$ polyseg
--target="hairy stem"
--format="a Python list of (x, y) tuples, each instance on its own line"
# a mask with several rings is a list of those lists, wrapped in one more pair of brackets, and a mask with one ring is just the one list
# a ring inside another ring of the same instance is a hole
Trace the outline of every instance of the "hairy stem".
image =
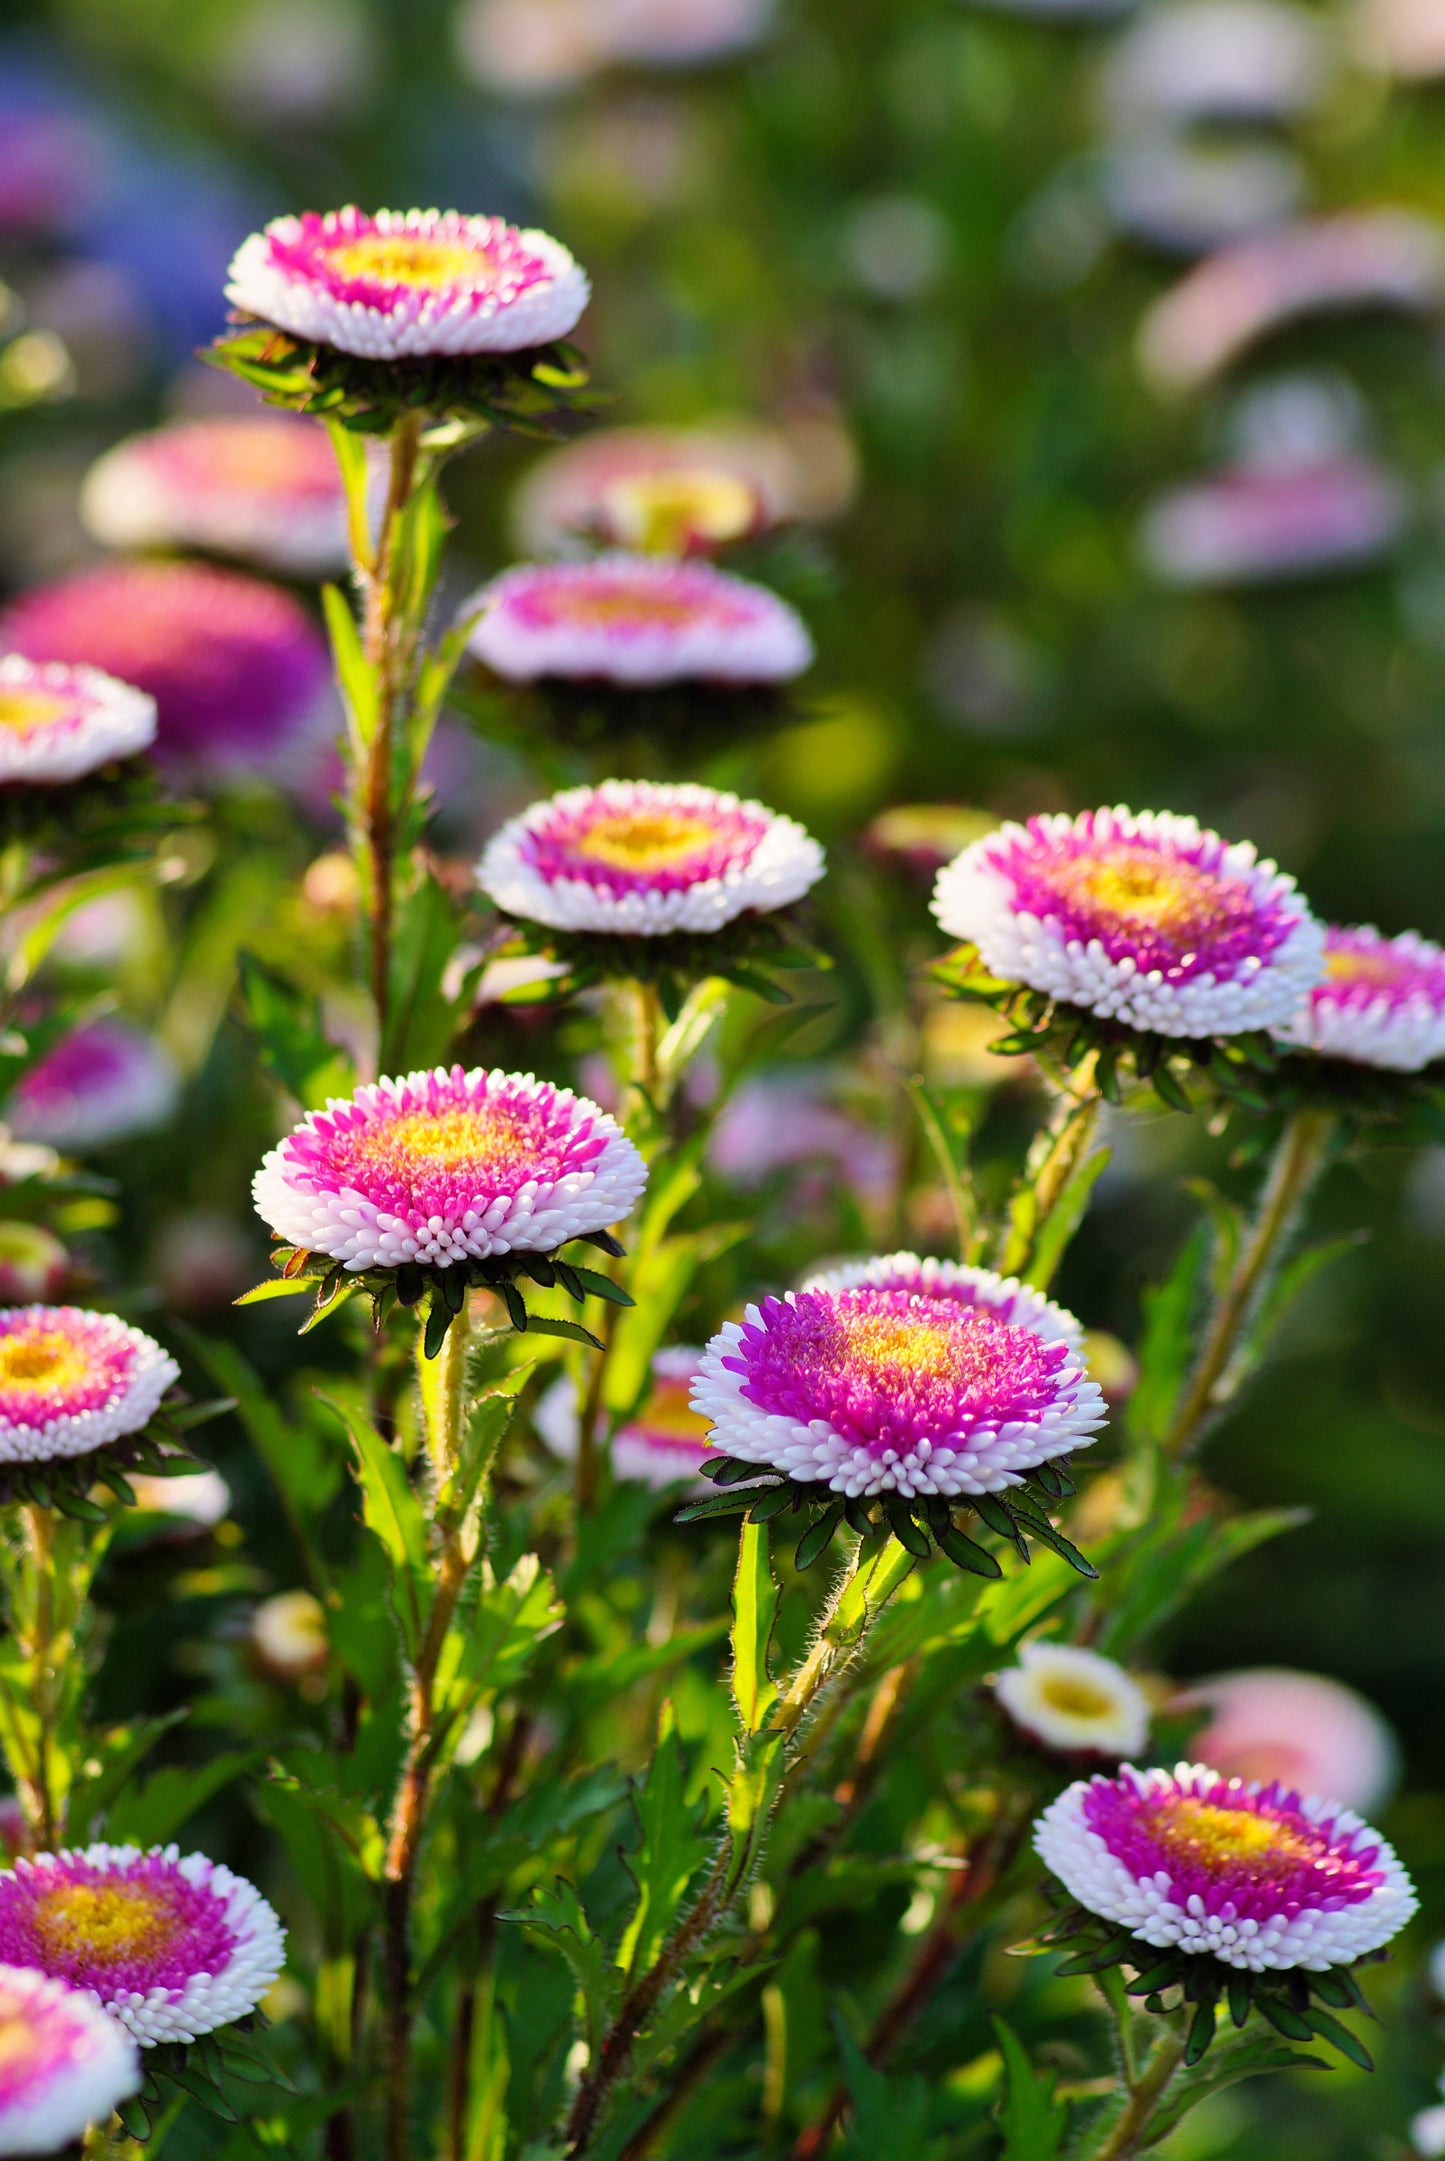
[(407, 600), (396, 579), (400, 523), (416, 485), (421, 420), (409, 414), (399, 421), (392, 436), (389, 483), (374, 566), (360, 569), (364, 598), (363, 651), (377, 686), (375, 723), (364, 776), (357, 777), (370, 906), (370, 978), (377, 1023), (378, 1060), (382, 1059), (388, 1032), (394, 891), (395, 810), (393, 769), (399, 708), (409, 681), (419, 625), (411, 621)]
[[(1090, 1157), (1103, 1105), (1090, 1058), (1058, 1086), (1054, 1111), (1031, 1145), (1022, 1180), (1000, 1232), (997, 1247), (997, 1266), (1004, 1275), (1022, 1275), (1034, 1260), (1048, 1225), (1075, 1175)], [(1046, 1288), (1035, 1272), (1028, 1279)]]
[(31, 1705), (36, 1724), (29, 1774), (17, 1782), (31, 1840), (38, 1851), (53, 1851), (63, 1843), (64, 1803), (57, 1777), (58, 1728), (64, 1685), (63, 1665), (66, 1648), (59, 1620), (55, 1519), (47, 1508), (32, 1503), (23, 1510), (27, 1594), (21, 1634), (30, 1678)]
[(1166, 2027), (1161, 2030), (1139, 2078), (1129, 2089), (1121, 2110), (1108, 2127), (1100, 2143), (1085, 2143), (1079, 2161), (1131, 2161), (1140, 2153), (1156, 2111), (1182, 2061), (1185, 2047), (1184, 2030)]
[(1167, 1442), (1168, 1452), (1178, 1455), (1192, 1450), (1232, 1392), (1232, 1368), (1313, 1188), (1328, 1159), (1338, 1125), (1333, 1112), (1305, 1108), (1290, 1115), (1277, 1146), (1255, 1216), (1246, 1233), (1227, 1280), (1217, 1300), (1201, 1352), (1180, 1401)]

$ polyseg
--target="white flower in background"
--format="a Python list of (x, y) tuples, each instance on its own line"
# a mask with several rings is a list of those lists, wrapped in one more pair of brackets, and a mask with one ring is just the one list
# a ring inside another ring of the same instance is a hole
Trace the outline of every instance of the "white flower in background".
[(1131, 125), (1143, 119), (1246, 121), (1286, 120), (1311, 109), (1327, 90), (1332, 70), (1331, 39), (1321, 14), (1287, 0), (1163, 0), (1140, 13), (1110, 51), (1102, 79), (1103, 105), (1114, 125)]
[(12, 652), (0, 660), (0, 786), (26, 784), (49, 787), (70, 782), (116, 761), (130, 758), (151, 747), (157, 728), (156, 703), (151, 697), (93, 666), (31, 660)]
[(1150, 1704), (1136, 1681), (1117, 1663), (1092, 1651), (1065, 1644), (1038, 1641), (1020, 1646), (1018, 1664), (999, 1675), (993, 1689), (998, 1701), (1017, 1726), (1047, 1748), (1064, 1753), (1084, 1751), (1117, 1758), (1135, 1755), (1147, 1745), (1150, 1721)]

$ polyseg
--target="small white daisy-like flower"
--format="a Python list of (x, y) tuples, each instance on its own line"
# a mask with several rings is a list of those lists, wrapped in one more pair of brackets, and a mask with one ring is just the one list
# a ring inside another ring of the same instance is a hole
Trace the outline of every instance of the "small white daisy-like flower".
[(252, 1616), (250, 1632), (251, 1645), (261, 1665), (276, 1678), (290, 1683), (325, 1668), (330, 1648), (324, 1607), (310, 1591), (297, 1589), (273, 1595), (259, 1603)]
[[(690, 1405), (690, 1388), (701, 1367), (702, 1353), (693, 1347), (674, 1346), (657, 1351), (651, 1363), (652, 1384), (642, 1405), (614, 1434), (609, 1452), (614, 1476), (662, 1490), (696, 1477), (702, 1465), (716, 1453), (709, 1438), (708, 1423)], [(572, 1378), (566, 1375), (545, 1392), (535, 1409), (534, 1423), (550, 1450), (565, 1461), (576, 1459), (579, 1435), (578, 1393)]]
[(489, 842), (478, 867), (478, 882), (497, 906), (510, 915), (565, 930), (637, 936), (714, 932), (743, 914), (773, 912), (797, 902), (823, 875), (823, 849), (798, 823), (759, 804), (695, 784), (611, 781), (562, 792), (508, 821)]
[(153, 1849), (98, 1844), (20, 1860), (0, 1877), (0, 1961), (34, 1969), (92, 1995), (144, 2047), (171, 2041), (189, 2042), (253, 2012), (281, 1970), (286, 1936), (275, 1912), (252, 1884), (199, 1854), (182, 1857), (176, 1845)]
[(0, 1965), (0, 2152), (8, 2156), (51, 2155), (77, 2141), (91, 2125), (107, 2121), (117, 2104), (139, 2090), (141, 2071), (135, 2041), (87, 1993), (18, 1965)]
[(1286, 1024), (1320, 978), (1324, 935), (1289, 877), (1247, 843), (1229, 843), (1188, 817), (1121, 808), (1032, 818), (1025, 827), (1011, 821), (969, 847), (939, 874), (932, 910), (949, 935), (973, 942), (991, 973), (1136, 1028), (1185, 1039), (1223, 1036)]
[(66, 1306), (31, 1305), (0, 1310), (0, 1465), (78, 1458), (144, 1428), (178, 1375), (178, 1367), (153, 1339), (114, 1316)]
[(225, 294), (234, 307), (294, 335), (375, 361), (512, 352), (548, 344), (572, 331), (588, 302), (589, 281), (566, 248), (539, 229), (518, 230), (499, 218), (432, 210), (381, 211), (371, 216), (350, 205), (338, 211), (280, 217), (247, 238), (232, 261)]
[(589, 1100), (527, 1075), (453, 1067), (382, 1080), (311, 1114), (266, 1157), (252, 1188), (257, 1211), (281, 1239), (358, 1271), (417, 1263), (438, 1267), (515, 1251), (551, 1251), (574, 1238), (607, 1228), (629, 1214), (646, 1185), (647, 1168), (637, 1148), (611, 1117)]
[(1047, 1748), (1064, 1753), (1087, 1752), (1118, 1758), (1138, 1753), (1147, 1743), (1151, 1712), (1144, 1692), (1123, 1667), (1096, 1652), (1066, 1644), (1033, 1641), (1020, 1647), (1018, 1664), (998, 1676), (994, 1695), (1017, 1726)]
[(1106, 1416), (1100, 1391), (1084, 1370), (1077, 1322), (1037, 1291), (979, 1269), (900, 1254), (813, 1277), (800, 1290), (748, 1307), (743, 1325), (728, 1322), (709, 1344), (692, 1394), (693, 1406), (712, 1426), (714, 1447), (724, 1454), (853, 1497), (889, 1492), (954, 1497), (1006, 1491), (1022, 1485), (1029, 1471), (1090, 1442)]
[(1188, 1764), (1142, 1772), (1126, 1764), (1116, 1776), (1075, 1782), (1043, 1813), (1035, 1829), (1035, 1850), (1069, 1893), (1090, 1912), (1129, 1929), (1143, 1945), (1211, 1956), (1236, 1969), (1325, 1971), (1379, 1949), (1401, 1930), (1419, 1905), (1409, 1878), (1390, 1846), (1355, 1813), (1328, 1799), (1305, 1797), (1285, 1785), (1224, 1778), (1207, 1766)]
[(71, 782), (112, 762), (133, 757), (151, 746), (157, 727), (156, 703), (150, 696), (92, 666), (30, 660), (17, 652), (0, 657), (0, 785), (57, 785)]
[(1288, 1024), (1274, 1030), (1279, 1041), (1329, 1057), (1396, 1071), (1415, 1072), (1445, 1055), (1445, 949), (1409, 931), (1390, 938), (1369, 926), (1327, 928), (1323, 976)]
[(531, 682), (548, 678), (609, 682), (636, 689), (694, 680), (733, 686), (779, 684), (800, 675), (813, 661), (812, 639), (797, 612), (771, 590), (695, 559), (614, 550), (589, 560), (516, 565), (481, 590), (471, 606), (482, 611), (468, 643), (474, 656), (508, 681)]

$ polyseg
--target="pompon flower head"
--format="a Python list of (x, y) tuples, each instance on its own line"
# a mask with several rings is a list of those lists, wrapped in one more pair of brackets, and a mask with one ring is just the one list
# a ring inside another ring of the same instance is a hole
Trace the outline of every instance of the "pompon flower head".
[(1322, 1056), (1403, 1072), (1416, 1072), (1445, 1054), (1445, 949), (1409, 931), (1390, 938), (1371, 926), (1329, 927), (1325, 936), (1324, 976), (1288, 1023), (1275, 1031), (1281, 1043), (1314, 1051)]
[(1069, 1644), (1034, 1642), (1020, 1646), (1018, 1664), (1001, 1673), (995, 1684), (995, 1696), (1014, 1724), (1048, 1749), (1065, 1753), (1086, 1752), (1118, 1758), (1138, 1753), (1147, 1743), (1150, 1720), (1149, 1703), (1138, 1683), (1119, 1665), (1100, 1654)]
[(339, 211), (280, 217), (246, 239), (232, 261), (225, 293), (234, 307), (296, 336), (374, 361), (510, 353), (548, 344), (573, 330), (589, 298), (588, 280), (567, 249), (540, 230), (518, 230), (499, 218), (429, 210), (363, 212), (349, 205)]
[(0, 659), (0, 786), (66, 784), (113, 762), (134, 757), (149, 747), (156, 734), (156, 707), (153, 698), (93, 666), (37, 662), (13, 652)]
[(802, 674), (814, 658), (811, 638), (796, 612), (770, 590), (699, 561), (613, 551), (586, 562), (525, 563), (505, 572), (475, 598), (482, 612), (470, 639), (470, 651), (498, 675), (514, 683), (553, 679), (599, 681), (640, 690), (689, 681), (734, 686), (778, 685)]
[(1279, 1781), (1301, 1791), (1324, 1793), (1349, 1807), (1361, 1810), (1378, 1808), (1396, 1784), (1400, 1757), (1394, 1734), (1377, 1709), (1356, 1691), (1326, 1676), (1272, 1667), (1223, 1674), (1191, 1685), (1172, 1700), (1171, 1712), (1208, 1711), (1207, 1721), (1188, 1743), (1195, 1756), (1225, 1776)]
[(514, 501), (513, 524), (521, 547), (528, 555), (574, 551), (581, 536), (616, 546), (697, 554), (802, 513), (800, 477), (786, 436), (758, 426), (721, 425), (689, 429), (644, 427), (603, 430), (547, 454), (528, 472)]
[(180, 1078), (173, 1061), (156, 1038), (118, 1018), (102, 1018), (77, 1028), (54, 1044), (18, 1083), (5, 1110), (8, 1127), (19, 1141), (42, 1143), (71, 1152), (82, 1152), (164, 1126), (176, 1109)]
[[(615, 1476), (661, 1489), (695, 1478), (713, 1451), (708, 1422), (690, 1404), (690, 1387), (701, 1367), (703, 1352), (691, 1347), (668, 1347), (653, 1355), (650, 1389), (641, 1407), (613, 1436), (610, 1454)], [(578, 1400), (575, 1384), (569, 1375), (549, 1388), (538, 1404), (534, 1422), (547, 1446), (563, 1460), (575, 1459), (579, 1433)]]
[(647, 1183), (644, 1159), (612, 1118), (587, 1099), (529, 1076), (455, 1066), (381, 1081), (311, 1114), (266, 1158), (253, 1183), (255, 1207), (279, 1238), (358, 1271), (414, 1264), (438, 1268), (515, 1252), (549, 1252), (570, 1240), (601, 1231), (628, 1215)]
[(759, 804), (694, 784), (612, 781), (566, 791), (532, 807), (503, 826), (488, 844), (477, 869), (480, 886), (503, 912), (557, 929), (636, 937), (715, 932), (742, 915), (770, 913), (793, 905), (819, 880), (825, 865), (821, 847), (798, 823)]
[(136, 2092), (142, 2080), (135, 2040), (87, 1994), (21, 1965), (0, 1965), (0, 2152), (9, 2155), (50, 2155), (76, 2142), (91, 2125), (108, 2120), (116, 2105)]
[(1022, 1486), (1031, 1470), (1088, 1443), (1106, 1418), (1101, 1393), (1083, 1369), (1078, 1323), (1040, 1293), (985, 1270), (898, 1254), (813, 1277), (800, 1290), (748, 1307), (744, 1324), (728, 1323), (708, 1346), (693, 1391), (693, 1406), (712, 1425), (714, 1446), (726, 1455), (853, 1498), (891, 1492), (906, 1496), (984, 1496)]
[(103, 454), (91, 468), (81, 489), (80, 512), (87, 530), (105, 546), (116, 549), (195, 548), (256, 563), (302, 578), (329, 575), (345, 567), (348, 556), (345, 499), (335, 459), (324, 429), (315, 421), (280, 413), (200, 418), (128, 437)]
[(1182, 1764), (1173, 1771), (1123, 1768), (1117, 1776), (1076, 1782), (1042, 1813), (1033, 1844), (1046, 1866), (1086, 1911), (1128, 1929), (1144, 1945), (1211, 1957), (1242, 1971), (1302, 1970), (1313, 1973), (1348, 1964), (1385, 1945), (1409, 1921), (1418, 1903), (1409, 1879), (1390, 1846), (1353, 1812), (1328, 1799), (1304, 1797), (1287, 1786), (1223, 1778), (1207, 1766)]
[(182, 1857), (176, 1845), (153, 1849), (99, 1844), (21, 1860), (0, 1876), (0, 1961), (34, 1969), (89, 1993), (144, 2046), (196, 2039), (253, 2012), (282, 1968), (285, 1936), (275, 1912), (250, 1883), (199, 1854)]
[(33, 1305), (0, 1309), (0, 1465), (39, 1463), (84, 1456), (145, 1428), (178, 1375), (178, 1367), (153, 1339), (114, 1316), (67, 1306)]
[(1205, 1039), (1287, 1024), (1319, 978), (1324, 934), (1296, 890), (1295, 881), (1245, 843), (1229, 844), (1191, 818), (1117, 808), (1006, 824), (966, 850), (939, 875), (932, 909), (946, 932), (975, 944), (988, 970), (1097, 1015), (1169, 1037)]
[(325, 640), (307, 612), (290, 594), (241, 574), (194, 563), (140, 560), (102, 564), (19, 595), (0, 618), (0, 643), (36, 660), (91, 664), (135, 686), (156, 700), (158, 756), (186, 771), (225, 772), (272, 765), (316, 733), (329, 707), (330, 664)]

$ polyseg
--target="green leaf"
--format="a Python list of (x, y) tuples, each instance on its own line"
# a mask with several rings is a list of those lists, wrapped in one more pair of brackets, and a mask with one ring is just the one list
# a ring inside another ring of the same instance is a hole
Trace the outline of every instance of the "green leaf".
[(1131, 1438), (1137, 1442), (1161, 1443), (1168, 1435), (1178, 1397), (1193, 1355), (1192, 1324), (1203, 1288), (1209, 1253), (1207, 1230), (1200, 1224), (1190, 1236), (1164, 1283), (1143, 1293), (1145, 1329), (1139, 1355), (1139, 1380), (1129, 1400), (1126, 1423)]
[(391, 1004), (386, 1041), (381, 1054), (381, 1071), (397, 1074), (435, 1065), (449, 1058), (457, 1017), (442, 987), (459, 938), (459, 912), (446, 891), (430, 873), (400, 895), (395, 915), (391, 962)]
[(833, 2021), (844, 2077), (852, 2104), (853, 2118), (848, 2144), (850, 2155), (863, 2161), (929, 2161), (937, 2148), (929, 2133), (929, 2090), (922, 2076), (894, 2077), (872, 2066), (841, 2017), (835, 2016)]
[(1091, 1153), (1067, 1181), (1044, 1222), (1035, 1229), (1031, 1256), (1022, 1280), (1039, 1289), (1048, 1288), (1087, 1210), (1094, 1186), (1111, 1160), (1112, 1151), (1105, 1146)]
[(361, 1485), (365, 1520), (385, 1551), (391, 1565), (396, 1607), (411, 1655), (415, 1655), (421, 1639), (424, 1611), (430, 1600), (430, 1573), (426, 1522), (419, 1501), (412, 1490), (403, 1459), (362, 1415), (320, 1394), (320, 1399), (342, 1420), (353, 1444), (355, 1472)]
[(111, 1842), (132, 1843), (143, 1848), (164, 1844), (217, 1793), (256, 1767), (262, 1758), (255, 1752), (228, 1752), (197, 1766), (168, 1766), (157, 1771), (141, 1786), (127, 1784), (108, 1812), (106, 1830)]
[(349, 600), (336, 585), (328, 584), (322, 588), (322, 601), (337, 679), (346, 711), (350, 733), (358, 753), (365, 754), (374, 738), (379, 718), (377, 677), (365, 659), (358, 628)]
[(733, 1697), (745, 1734), (761, 1730), (778, 1690), (769, 1673), (768, 1654), (779, 1606), (780, 1592), (771, 1570), (768, 1533), (754, 1522), (742, 1525), (733, 1591), (732, 1666), (731, 1684)]
[(662, 1707), (657, 1744), (645, 1784), (635, 1801), (642, 1836), (640, 1846), (625, 1858), (639, 1890), (638, 1903), (618, 1950), (617, 1963), (632, 1984), (650, 1969), (708, 1851), (709, 1839), (703, 1827), (704, 1811), (687, 1802), (687, 1773), (670, 1701)]
[(237, 957), (239, 995), (249, 1027), (256, 1038), (266, 1069), (307, 1109), (319, 1108), (329, 1096), (348, 1095), (356, 1083), (352, 1059), (325, 1036), (319, 998), (301, 991), (244, 949)]
[(315, 1294), (316, 1278), (303, 1276), (298, 1278), (273, 1278), (259, 1283), (233, 1301), (235, 1307), (245, 1307), (289, 1297)]
[(523, 1675), (540, 1645), (560, 1627), (566, 1612), (556, 1597), (553, 1583), (535, 1554), (524, 1554), (501, 1584), (491, 1581), (488, 1570), (474, 1613), (463, 1659), (463, 1673), (476, 1690), (497, 1693), (512, 1687)]
[(580, 1323), (560, 1318), (551, 1318), (531, 1313), (527, 1315), (527, 1333), (540, 1334), (582, 1343), (595, 1350), (601, 1350), (603, 1346), (597, 1337)]
[(329, 1423), (314, 1413), (303, 1415), (300, 1405), (291, 1417), (284, 1416), (272, 1402), (258, 1376), (234, 1345), (212, 1340), (188, 1328), (180, 1331), (194, 1357), (207, 1368), (214, 1381), (236, 1400), (238, 1416), (280, 1496), (294, 1538), (318, 1592), (324, 1589), (327, 1575), (310, 1530), (342, 1484), (345, 1475), (343, 1450), (331, 1440)]
[(520, 1921), (529, 1940), (562, 1956), (572, 1971), (582, 2001), (584, 2033), (592, 2060), (596, 2060), (619, 1989), (619, 1974), (591, 1927), (575, 1887), (560, 1877), (548, 1889), (535, 1891), (531, 1908), (519, 1914), (505, 1914), (501, 1918)]
[(996, 2116), (1004, 2141), (999, 2161), (1053, 2161), (1062, 2151), (1069, 2124), (1069, 2108), (1054, 2098), (1055, 2072), (1034, 2067), (1022, 2043), (1003, 2019), (994, 2015), (992, 2023), (1004, 2061), (1005, 2091)]
[(325, 424), (339, 468), (346, 500), (349, 549), (354, 561), (369, 570), (374, 560), (369, 511), (371, 466), (364, 437), (332, 420), (327, 420)]

